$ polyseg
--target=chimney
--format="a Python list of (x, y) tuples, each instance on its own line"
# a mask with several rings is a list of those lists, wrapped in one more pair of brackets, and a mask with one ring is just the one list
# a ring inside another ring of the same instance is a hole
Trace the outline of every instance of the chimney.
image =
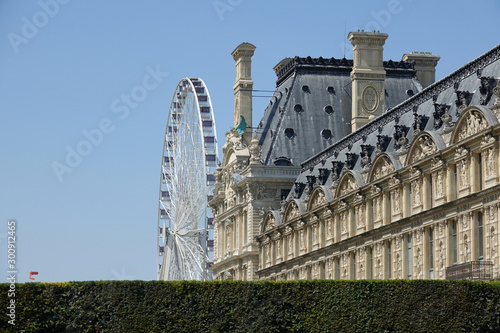
[(240, 123), (241, 119), (240, 115), (244, 117), (246, 124), (246, 128), (243, 134), (243, 142), (248, 145), (250, 144), (252, 137), (252, 96), (253, 82), (251, 76), (251, 58), (254, 54), (255, 46), (249, 43), (241, 43), (232, 53), (233, 59), (235, 60), (236, 74), (236, 79), (234, 87), (234, 125), (235, 129)]
[(349, 33), (348, 38), (352, 42), (354, 55), (353, 66), (351, 73), (352, 87), (352, 114), (351, 127), (353, 132), (374, 118), (382, 114), (385, 109), (385, 80), (386, 72), (383, 65), (383, 46), (389, 34), (376, 31), (370, 32), (366, 32), (360, 30)]
[(435, 82), (435, 68), (437, 64), (440, 59), (440, 56), (434, 55), (430, 52), (411, 52), (411, 53), (403, 55), (402, 59), (403, 61), (414, 62), (414, 67), (416, 71), (416, 75), (423, 88), (425, 88)]

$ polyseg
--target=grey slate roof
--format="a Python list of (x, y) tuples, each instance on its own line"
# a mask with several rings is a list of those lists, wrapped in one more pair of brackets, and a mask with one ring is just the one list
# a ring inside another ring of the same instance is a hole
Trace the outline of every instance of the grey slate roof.
[[(265, 165), (274, 165), (281, 157), (283, 162), (289, 160), (292, 165), (299, 165), (308, 158), (322, 151), (350, 133), (351, 111), (351, 84), (350, 73), (352, 69), (352, 60), (344, 59), (302, 58), (296, 57), (278, 71), (277, 86), (272, 98), (256, 131), (259, 142), (262, 147), (262, 158)], [(422, 89), (415, 75), (412, 63), (387, 61), (383, 63), (386, 70), (386, 94), (385, 99), (387, 108), (393, 107), (408, 98), (408, 90), (419, 93)]]
[[(301, 186), (296, 186), (299, 190), (296, 194), (293, 188), (288, 199), (289, 200), (294, 197), (303, 199), (306, 195), (303, 190), (308, 179), (314, 179), (320, 175), (319, 169), (328, 169), (327, 177), (321, 177), (326, 181), (321, 185), (331, 186), (333, 181), (329, 176), (334, 161), (345, 163), (349, 154), (354, 154), (355, 161), (351, 170), (355, 176), (362, 170), (361, 161), (361, 145), (376, 146), (380, 136), (385, 136), (386, 140), (385, 144), (386, 148), (385, 153), (393, 160), (396, 170), (402, 167), (396, 156), (397, 147), (395, 136), (397, 126), (406, 126), (408, 130), (406, 137), (411, 145), (415, 135), (412, 130), (417, 116), (423, 121), (421, 131), (427, 131), (437, 141), (442, 141), (439, 134), (442, 129), (442, 125), (439, 121), (435, 121), (436, 104), (449, 107), (449, 114), (452, 118), (451, 123), (456, 122), (458, 117), (458, 95), (460, 91), (469, 92), (468, 105), (483, 106), (492, 106), (495, 101), (495, 96), (491, 93), (500, 78), (500, 44), (486, 53), (401, 103), (391, 108), (385, 113), (354, 132), (342, 138), (326, 149), (312, 157), (302, 162), (302, 171), (295, 182)], [(485, 93), (481, 91), (481, 78), (489, 80), (489, 90)], [(372, 162), (376, 156), (372, 149), (370, 156)]]

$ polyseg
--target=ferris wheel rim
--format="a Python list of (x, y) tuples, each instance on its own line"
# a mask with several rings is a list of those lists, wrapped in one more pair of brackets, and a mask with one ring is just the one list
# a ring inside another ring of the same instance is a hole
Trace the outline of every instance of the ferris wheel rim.
[[(197, 217), (196, 223), (200, 223), (202, 216), (204, 220), (204, 225), (202, 231), (205, 238), (198, 239), (205, 242), (204, 249), (205, 258), (201, 269), (205, 271), (208, 269), (203, 265), (208, 264), (207, 258), (208, 244), (208, 233), (209, 229), (207, 223), (208, 194), (213, 190), (213, 184), (209, 186), (208, 175), (212, 174), (211, 168), (207, 162), (207, 152), (211, 153), (215, 156), (215, 160), (218, 161), (218, 147), (215, 121), (212, 103), (209, 91), (204, 81), (200, 78), (195, 78), (183, 77), (178, 83), (174, 91), (170, 105), (166, 128), (165, 129), (164, 139), (159, 187), (158, 214), (158, 227), (157, 231), (159, 234), (157, 238), (157, 261), (158, 279), (165, 278), (165, 262), (167, 258), (165, 251), (167, 251), (167, 235), (172, 242), (172, 237), (182, 237), (178, 231), (169, 229), (167, 234), (166, 224), (163, 220), (161, 215), (162, 203), (162, 197), (165, 181), (164, 179), (165, 175), (164, 162), (167, 152), (169, 128), (173, 125), (173, 119), (172, 112), (178, 100), (179, 93), (184, 92), (183, 89), (187, 88), (189, 92), (188, 96), (193, 98), (194, 104), (189, 106), (191, 112), (195, 110), (197, 118), (197, 127), (198, 137), (201, 141), (197, 142), (201, 152), (201, 162), (205, 184), (205, 189), (202, 196), (202, 206), (205, 212)], [(206, 136), (204, 130), (203, 120), (209, 120), (211, 123), (211, 131), (207, 132), (213, 137), (213, 146), (210, 150), (206, 146)], [(206, 96), (205, 105), (209, 110), (209, 118), (202, 118), (200, 103), (200, 96)], [(199, 96), (196, 87), (202, 88), (203, 93)], [(163, 255), (159, 250), (161, 242), (164, 247)], [(198, 232), (197, 227), (192, 230)], [(172, 225), (171, 219), (168, 227)], [(181, 109), (184, 110), (184, 103)], [(191, 235), (190, 238), (197, 238)], [(174, 159), (173, 166), (176, 163)], [(160, 267), (160, 259), (162, 261)], [(162, 237), (162, 242), (159, 241)]]

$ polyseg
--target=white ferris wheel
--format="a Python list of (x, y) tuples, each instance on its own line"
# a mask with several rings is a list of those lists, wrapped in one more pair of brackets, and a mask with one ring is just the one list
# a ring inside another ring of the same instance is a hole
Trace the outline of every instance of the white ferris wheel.
[(162, 159), (159, 197), (157, 251), (158, 280), (210, 280), (212, 275), (209, 269), (213, 255), (213, 218), (207, 203), (211, 200), (215, 181), (214, 173), (218, 159), (215, 121), (209, 91), (201, 78), (184, 78), (179, 81), (173, 96), (169, 112), (165, 134)]

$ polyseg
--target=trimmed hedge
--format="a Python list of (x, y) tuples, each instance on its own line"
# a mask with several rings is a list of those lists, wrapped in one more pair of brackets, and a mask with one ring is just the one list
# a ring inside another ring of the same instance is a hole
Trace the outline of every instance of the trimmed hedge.
[(10, 299), (8, 295), (9, 284), (0, 284), (0, 303), (3, 309), (0, 322), (0, 332), (123, 332), (343, 332), (500, 332), (500, 282), (405, 280), (379, 281), (375, 280), (347, 281), (310, 281), (262, 282), (198, 282), (118, 281), (51, 283), (29, 283), (16, 285), (16, 318), (14, 327), (7, 322), (6, 308)]

